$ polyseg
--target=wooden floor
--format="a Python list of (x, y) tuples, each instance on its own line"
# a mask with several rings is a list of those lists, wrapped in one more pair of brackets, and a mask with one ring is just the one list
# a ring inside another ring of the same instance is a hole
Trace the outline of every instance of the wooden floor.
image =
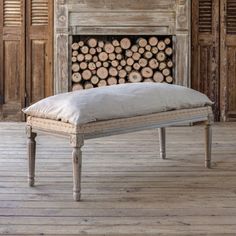
[(26, 181), (27, 170), (26, 147), (23, 123), (0, 123), (0, 235), (109, 235), (113, 236), (156, 235), (210, 235), (215, 236), (236, 235), (236, 123), (216, 124), (213, 129), (213, 168), (209, 170), (204, 168), (203, 126), (167, 128), (167, 160), (161, 160), (159, 156), (158, 135), (156, 130), (135, 133), (86, 141), (83, 150), (82, 185), (82, 202), (73, 202), (72, 197), (71, 150), (67, 140), (57, 137), (43, 135), (38, 136), (36, 188), (28, 188)]

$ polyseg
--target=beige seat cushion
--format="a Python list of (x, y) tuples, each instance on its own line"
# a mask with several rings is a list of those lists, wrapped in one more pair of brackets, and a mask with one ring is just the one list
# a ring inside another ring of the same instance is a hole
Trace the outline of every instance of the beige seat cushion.
[(91, 89), (60, 94), (43, 99), (27, 108), (23, 109), (26, 114), (32, 116), (56, 120), (60, 120), (74, 124), (82, 124), (95, 121), (129, 117), (140, 115), (144, 115), (178, 109), (193, 108), (205, 106), (213, 104), (206, 95), (194, 90), (182, 86), (156, 83), (131, 83), (127, 84), (117, 85)]

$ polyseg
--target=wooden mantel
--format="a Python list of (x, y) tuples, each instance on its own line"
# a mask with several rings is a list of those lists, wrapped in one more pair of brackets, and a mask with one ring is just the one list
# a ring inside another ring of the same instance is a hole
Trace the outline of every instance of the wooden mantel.
[(190, 0), (145, 0), (147, 1), (139, 0), (95, 0), (55, 0), (55, 18), (54, 27), (55, 43), (54, 54), (55, 62), (54, 66), (55, 70), (54, 90), (55, 94), (71, 90), (71, 76), (70, 65), (71, 51), (70, 47), (73, 35), (163, 35), (172, 35), (175, 43), (175, 70), (174, 74), (175, 79), (175, 83), (186, 86), (190, 86), (190, 4)]

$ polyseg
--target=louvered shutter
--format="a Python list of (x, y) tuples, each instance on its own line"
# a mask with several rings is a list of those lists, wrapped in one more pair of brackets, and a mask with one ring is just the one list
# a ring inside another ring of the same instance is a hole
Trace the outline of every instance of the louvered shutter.
[(21, 120), (22, 118), (21, 108), (24, 106), (24, 77), (25, 53), (24, 49), (25, 39), (24, 29), (25, 31), (24, 20), (24, 0), (1, 0), (0, 3), (0, 71), (0, 120)]
[(52, 95), (53, 91), (52, 92), (53, 87), (52, 85), (53, 81), (52, 68), (53, 64), (52, 61), (53, 35), (52, 31), (53, 15), (53, 1), (39, 0), (29, 0), (29, 11), (27, 17), (27, 36), (26, 41), (28, 46), (26, 52), (27, 56), (26, 81), (26, 89), (28, 97), (28, 105), (37, 101), (47, 96)]
[(192, 79), (192, 88), (200, 91), (204, 93), (212, 99), (215, 102), (214, 107), (214, 111), (215, 119), (218, 120), (219, 118), (219, 0), (201, 0), (195, 1), (192, 1)]
[(220, 69), (221, 85), (221, 116), (222, 120), (231, 120), (236, 121), (236, 0), (222, 0), (221, 3), (221, 41), (220, 39), (221, 45), (221, 65)]

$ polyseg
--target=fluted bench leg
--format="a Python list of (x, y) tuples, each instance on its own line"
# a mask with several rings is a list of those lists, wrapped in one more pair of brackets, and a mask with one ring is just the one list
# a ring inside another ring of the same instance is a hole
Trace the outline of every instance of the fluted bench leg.
[(211, 156), (212, 140), (212, 130), (211, 123), (208, 122), (205, 127), (205, 167), (207, 168), (211, 168)]
[(159, 137), (160, 149), (160, 157), (163, 159), (167, 158), (166, 157), (166, 132), (165, 128), (160, 128), (158, 129), (159, 133)]
[(32, 127), (30, 126), (26, 126), (26, 132), (28, 140), (27, 141), (28, 162), (28, 183), (30, 187), (34, 186), (35, 170), (35, 163), (36, 147), (36, 143), (35, 138), (37, 135), (36, 133), (32, 132)]
[(81, 175), (82, 157), (82, 153), (81, 149), (84, 143), (83, 136), (79, 135), (71, 135), (70, 139), (70, 143), (73, 148), (72, 155), (73, 174), (73, 197), (75, 201), (79, 201), (80, 199), (81, 181)]

